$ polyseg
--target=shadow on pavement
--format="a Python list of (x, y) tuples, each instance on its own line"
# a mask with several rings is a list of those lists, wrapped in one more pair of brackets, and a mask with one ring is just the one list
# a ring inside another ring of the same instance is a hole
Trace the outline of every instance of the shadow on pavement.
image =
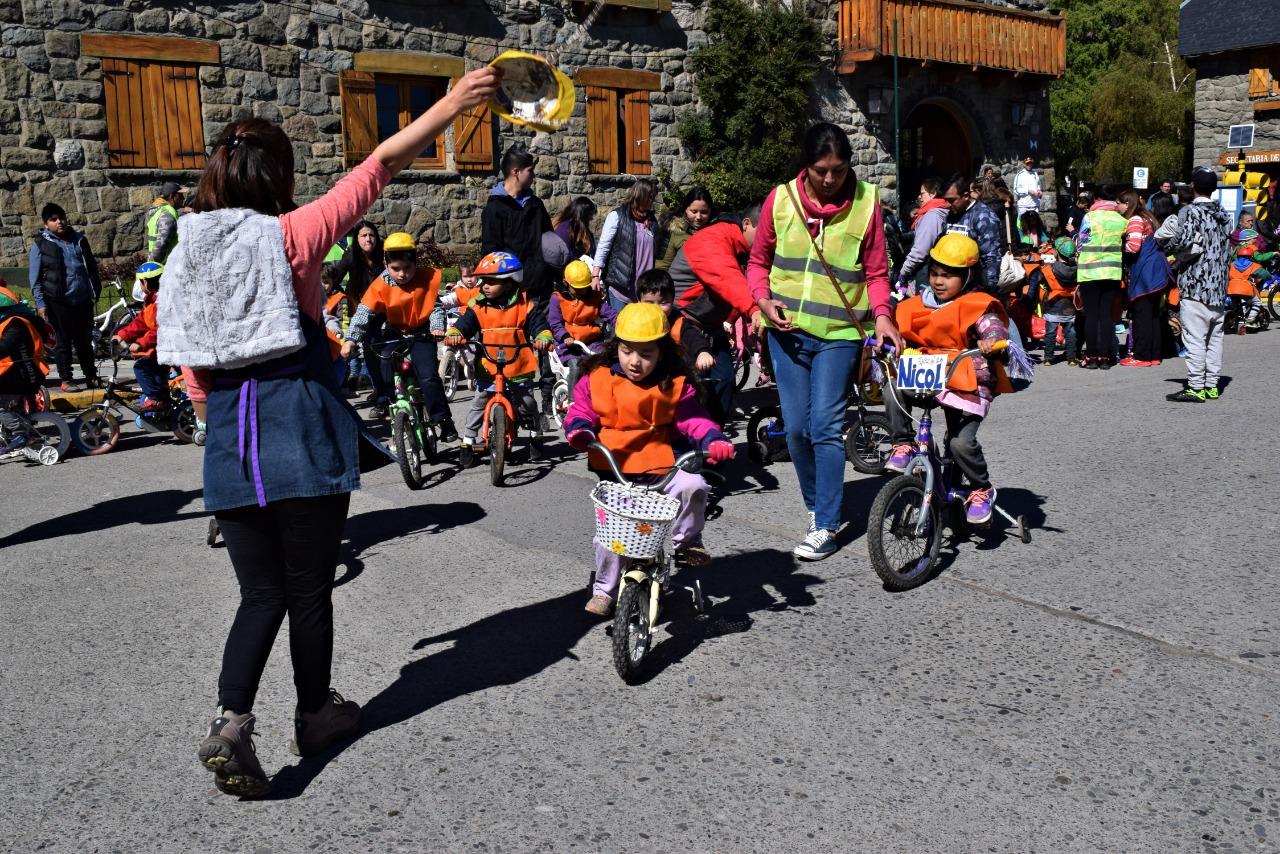
[(354, 739), (280, 770), (273, 779), (271, 799), (287, 799), (299, 796), (336, 756), (364, 735), (403, 722), (445, 702), (494, 687), (515, 684), (533, 676), (563, 659), (597, 621), (583, 610), (585, 595), (579, 588), (562, 595), (528, 605), (512, 608), (448, 632), (419, 640), (413, 647), (418, 650), (438, 645), (442, 648), (403, 667), (398, 679), (364, 705), (362, 733)]
[(345, 567), (343, 574), (333, 582), (335, 587), (348, 583), (363, 573), (365, 566), (363, 558), (367, 554), (376, 554), (375, 546), (419, 535), (434, 535), (451, 528), (476, 522), (485, 517), (486, 513), (480, 505), (470, 502), (456, 502), (447, 504), (431, 504), (370, 511), (347, 519), (345, 539), (340, 551), (339, 564)]
[(202, 495), (202, 489), (183, 490), (166, 489), (118, 497), (99, 502), (95, 505), (36, 523), (0, 539), (0, 548), (74, 535), (101, 531), (127, 524), (153, 525), (204, 517), (208, 515), (202, 510), (194, 512), (177, 511)]

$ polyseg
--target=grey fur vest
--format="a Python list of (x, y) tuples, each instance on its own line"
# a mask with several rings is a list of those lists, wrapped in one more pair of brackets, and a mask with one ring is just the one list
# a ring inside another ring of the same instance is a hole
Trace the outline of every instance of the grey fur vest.
[(179, 242), (166, 261), (157, 302), (158, 335), (156, 356), (161, 363), (207, 369), (235, 369), (287, 355), (303, 348), (305, 341), (279, 219), (247, 209), (232, 208), (182, 216), (178, 221)]

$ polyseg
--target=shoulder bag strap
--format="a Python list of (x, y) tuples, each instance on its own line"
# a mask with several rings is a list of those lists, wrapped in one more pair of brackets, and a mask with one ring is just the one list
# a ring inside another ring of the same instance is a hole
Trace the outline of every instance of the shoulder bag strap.
[(789, 181), (784, 186), (791, 202), (795, 209), (817, 255), (836, 292), (849, 315), (852, 322), (859, 325), (863, 322), (858, 319), (856, 312), (848, 298), (844, 293), (839, 282), (812, 233), (807, 228), (807, 217), (797, 199)]

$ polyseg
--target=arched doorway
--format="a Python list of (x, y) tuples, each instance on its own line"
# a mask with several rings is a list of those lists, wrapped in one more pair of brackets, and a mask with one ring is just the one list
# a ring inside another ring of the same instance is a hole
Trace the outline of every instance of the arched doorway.
[(902, 169), (904, 213), (913, 206), (920, 182), (930, 176), (946, 179), (957, 172), (971, 177), (976, 160), (982, 153), (974, 150), (973, 136), (956, 108), (939, 100), (928, 100), (917, 105), (906, 117), (901, 132)]

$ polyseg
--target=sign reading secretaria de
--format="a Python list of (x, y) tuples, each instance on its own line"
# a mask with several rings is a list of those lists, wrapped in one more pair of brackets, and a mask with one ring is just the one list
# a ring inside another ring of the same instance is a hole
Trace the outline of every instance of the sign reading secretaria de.
[(1140, 166), (1133, 169), (1133, 188), (1143, 190), (1148, 189), (1149, 175), (1149, 171), (1147, 167)]

